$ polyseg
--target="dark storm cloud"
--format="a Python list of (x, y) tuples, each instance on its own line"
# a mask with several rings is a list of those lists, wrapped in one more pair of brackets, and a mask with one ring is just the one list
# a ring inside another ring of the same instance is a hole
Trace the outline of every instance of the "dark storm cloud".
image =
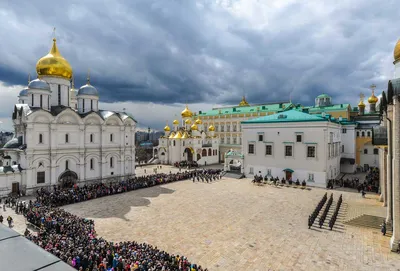
[(321, 3), (317, 1), (297, 2), (273, 1), (233, 0), (229, 1), (213, 0), (192, 1), (174, 0), (120, 1), (57, 1), (33, 1), (20, 4), (16, 0), (0, 4), (0, 34), (8, 39), (0, 43), (0, 80), (7, 84), (25, 84), (28, 72), (34, 73), (35, 62), (48, 51), (51, 44), (51, 29), (56, 25), (59, 49), (72, 65), (75, 73), (75, 86), (84, 85), (87, 71), (90, 67), (91, 81), (99, 90), (103, 102), (131, 101), (152, 101), (158, 103), (237, 103), (244, 93), (252, 103), (290, 100), (307, 104), (312, 103), (315, 96), (323, 92), (331, 94), (339, 102), (352, 102), (360, 91), (367, 92), (366, 88), (374, 82), (382, 90), (390, 76), (392, 49), (400, 33), (396, 26), (397, 12), (400, 4), (395, 1), (334, 1)]

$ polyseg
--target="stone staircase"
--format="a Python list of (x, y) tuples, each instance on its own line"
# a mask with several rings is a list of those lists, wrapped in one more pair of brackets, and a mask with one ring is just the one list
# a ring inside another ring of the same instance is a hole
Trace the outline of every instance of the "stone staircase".
[(240, 179), (242, 178), (242, 174), (240, 173), (230, 172), (226, 172), (222, 175), (225, 177), (236, 179)]
[[(377, 216), (373, 215), (363, 214), (344, 222), (345, 224), (358, 227), (364, 227), (378, 229), (380, 230), (382, 224), (385, 219), (384, 217)], [(387, 227), (387, 231), (386, 236), (391, 237), (392, 235), (392, 229), (391, 227)]]

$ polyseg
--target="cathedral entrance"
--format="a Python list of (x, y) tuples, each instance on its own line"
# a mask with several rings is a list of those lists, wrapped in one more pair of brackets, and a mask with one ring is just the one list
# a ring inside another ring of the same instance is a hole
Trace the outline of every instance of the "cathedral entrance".
[(61, 187), (64, 188), (72, 188), (76, 183), (78, 179), (78, 177), (76, 173), (72, 171), (68, 170), (66, 170), (60, 175), (59, 180), (58, 180)]
[(184, 152), (186, 155), (187, 161), (189, 162), (193, 162), (193, 154), (191, 149), (190, 148), (186, 148), (184, 151)]

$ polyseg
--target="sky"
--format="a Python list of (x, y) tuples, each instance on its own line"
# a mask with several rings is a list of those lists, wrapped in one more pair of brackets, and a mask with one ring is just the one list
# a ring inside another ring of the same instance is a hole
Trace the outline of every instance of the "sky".
[(11, 114), (19, 92), (26, 86), (29, 73), (36, 78), (35, 66), (39, 58), (47, 54), (51, 46), (54, 26), (59, 50), (72, 66), (76, 86), (84, 85), (88, 68), (91, 75), (91, 82), (99, 91), (102, 109), (126, 111), (133, 114), (141, 127), (160, 129), (179, 116), (186, 103), (192, 111), (208, 110), (213, 107), (238, 104), (244, 94), (250, 103), (277, 102), (291, 100), (295, 103), (312, 105), (317, 94), (326, 93), (332, 96), (334, 103), (350, 103), (355, 106), (358, 102), (360, 93), (370, 96), (370, 84), (376, 84), (378, 94), (387, 87), (387, 82), (393, 75), (393, 49), (400, 36), (398, 20), (399, 1), (357, 0), (316, 1), (270, 0), (120, 0), (50, 1), (41, 0), (25, 2), (0, 0), (0, 113), (1, 129), (12, 130)]

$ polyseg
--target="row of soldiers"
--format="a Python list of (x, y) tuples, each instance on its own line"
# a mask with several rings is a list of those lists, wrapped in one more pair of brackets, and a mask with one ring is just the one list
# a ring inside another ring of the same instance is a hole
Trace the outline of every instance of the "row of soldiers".
[(323, 206), (327, 200), (327, 194), (326, 192), (320, 201), (311, 215), (309, 216), (308, 221), (308, 225), (309, 229), (310, 229), (318, 215)]
[(206, 171), (195, 171), (192, 177), (193, 183), (197, 180), (199, 182), (205, 182), (209, 183), (213, 181), (220, 180), (222, 177), (222, 175), (220, 171), (210, 171), (212, 172)]
[(324, 211), (319, 220), (319, 226), (321, 229), (323, 225), (330, 208), (331, 204), (332, 206), (333, 198), (333, 194), (331, 194), (331, 195), (324, 210)]
[(342, 194), (341, 194), (337, 203), (336, 208), (329, 222), (329, 227), (331, 231), (336, 221), (339, 211), (340, 208), (342, 203)]

